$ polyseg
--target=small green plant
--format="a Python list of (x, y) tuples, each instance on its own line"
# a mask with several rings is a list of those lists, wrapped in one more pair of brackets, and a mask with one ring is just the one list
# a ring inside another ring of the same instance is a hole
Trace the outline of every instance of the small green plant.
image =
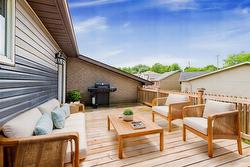
[(123, 113), (123, 115), (133, 115), (133, 111), (130, 109), (125, 109)]
[(80, 101), (79, 100), (81, 99), (81, 95), (79, 90), (73, 90), (68, 93), (68, 98), (70, 102)]

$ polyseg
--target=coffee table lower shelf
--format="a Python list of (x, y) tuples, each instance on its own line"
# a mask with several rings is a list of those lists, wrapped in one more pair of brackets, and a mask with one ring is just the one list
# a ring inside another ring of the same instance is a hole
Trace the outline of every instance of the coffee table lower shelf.
[(128, 122), (123, 121), (118, 115), (110, 114), (107, 119), (108, 127), (109, 132), (111, 128), (111, 123), (114, 128), (114, 129), (117, 133), (118, 139), (118, 155), (121, 160), (123, 157), (123, 151), (124, 139), (127, 138), (136, 137), (159, 133), (160, 148), (160, 152), (164, 150), (164, 132), (163, 128), (159, 126), (150, 120), (145, 119), (143, 116), (139, 115), (134, 115), (134, 120), (139, 120), (143, 121), (146, 126), (146, 128), (145, 129), (141, 129), (135, 130), (131, 127), (130, 123)]

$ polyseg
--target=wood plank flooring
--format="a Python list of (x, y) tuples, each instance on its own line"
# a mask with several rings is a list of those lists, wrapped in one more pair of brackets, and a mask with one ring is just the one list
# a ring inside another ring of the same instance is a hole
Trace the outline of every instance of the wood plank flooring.
[(121, 113), (126, 108), (131, 108), (137, 114), (142, 114), (149, 119), (151, 119), (151, 108), (143, 105), (136, 104), (118, 107), (103, 108), (95, 110), (87, 110), (86, 115), (86, 122), (88, 146), (88, 156), (81, 164), (82, 167), (96, 166), (113, 167), (125, 166), (142, 167), (152, 166), (171, 167), (177, 167), (188, 166), (197, 167), (206, 166), (241, 167), (250, 167), (250, 145), (244, 144), (243, 142), (243, 156), (238, 155), (236, 141), (230, 140), (215, 140), (214, 149), (214, 157), (210, 159), (207, 155), (207, 144), (205, 141), (187, 131), (187, 142), (182, 142), (181, 120), (174, 121), (173, 132), (169, 133), (167, 131), (167, 121), (156, 116), (156, 121), (160, 126), (164, 127), (165, 143), (165, 148), (163, 152), (159, 151), (159, 138), (158, 134), (126, 139), (124, 144), (125, 146), (124, 159), (118, 159), (117, 140), (114, 130), (108, 131), (107, 128), (107, 114), (112, 113)]

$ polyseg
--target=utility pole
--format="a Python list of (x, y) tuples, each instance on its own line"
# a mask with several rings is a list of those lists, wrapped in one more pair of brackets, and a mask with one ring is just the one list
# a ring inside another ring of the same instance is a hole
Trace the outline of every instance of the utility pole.
[(220, 55), (216, 55), (217, 59), (217, 71), (219, 68), (219, 59)]
[(189, 69), (191, 67), (191, 63), (189, 59), (188, 64)]

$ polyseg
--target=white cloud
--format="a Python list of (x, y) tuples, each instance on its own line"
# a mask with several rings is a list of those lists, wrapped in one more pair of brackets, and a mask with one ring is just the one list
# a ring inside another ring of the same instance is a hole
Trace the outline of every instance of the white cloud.
[(130, 22), (126, 22), (121, 26), (124, 28), (128, 28), (129, 27), (131, 23)]
[(164, 5), (167, 8), (172, 11), (187, 10), (196, 10), (198, 6), (196, 2), (194, 1), (196, 0), (158, 0), (158, 2), (160, 5)]
[(89, 1), (77, 2), (71, 3), (68, 5), (72, 8), (86, 7), (95, 6), (103, 5), (108, 4), (120, 3), (125, 1), (127, 0), (87, 0)]
[(103, 54), (102, 58), (107, 58), (113, 56), (119, 55), (124, 52), (122, 49), (118, 49), (116, 50), (112, 50), (108, 52)]
[(96, 16), (96, 17), (91, 18), (84, 21), (78, 22), (77, 21), (74, 25), (74, 28), (77, 33), (86, 33), (94, 31), (103, 31), (107, 29), (108, 27), (107, 22), (105, 17)]

